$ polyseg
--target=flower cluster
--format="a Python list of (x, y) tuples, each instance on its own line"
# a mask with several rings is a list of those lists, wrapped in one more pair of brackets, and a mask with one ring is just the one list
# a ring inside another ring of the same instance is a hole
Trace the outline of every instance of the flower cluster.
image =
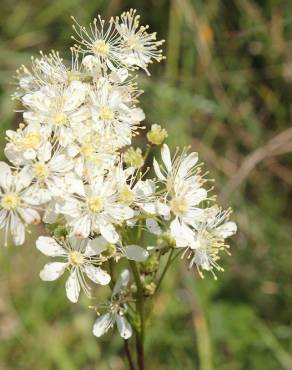
[[(107, 23), (99, 17), (87, 28), (80, 25), (74, 20), (75, 44), (71, 49), (72, 59), (70, 64), (65, 63), (58, 53), (53, 51), (48, 55), (43, 54), (32, 60), (31, 68), (23, 67), (17, 72), (18, 88), (14, 96), (23, 104), (23, 121), (16, 131), (8, 130), (5, 154), (11, 165), (0, 162), (0, 228), (4, 230), (6, 245), (10, 233), (16, 246), (24, 244), (27, 225), (43, 222), (47, 227), (50, 236), (40, 236), (36, 243), (37, 249), (46, 255), (57, 259), (46, 264), (40, 274), (41, 280), (52, 281), (67, 273), (66, 294), (70, 302), (77, 303), (81, 290), (93, 299), (94, 285), (109, 285), (113, 290), (108, 304), (98, 304), (94, 307), (105, 311), (95, 322), (93, 332), (96, 336), (103, 335), (116, 321), (121, 337), (130, 338), (135, 319), (128, 309), (139, 298), (155, 294), (160, 260), (164, 255), (175, 251), (188, 259), (190, 267), (195, 265), (202, 277), (202, 271), (223, 270), (218, 263), (220, 252), (228, 248), (224, 240), (236, 232), (236, 224), (227, 220), (231, 210), (223, 211), (215, 204), (195, 152), (177, 151), (172, 158), (167, 145), (163, 143), (169, 134), (155, 123), (147, 134), (148, 142), (146, 151), (131, 146), (145, 116), (138, 104), (139, 90), (135, 81), (134, 70), (143, 68), (149, 75), (148, 68), (153, 61), (160, 61), (164, 58), (160, 47), (164, 41), (156, 41), (156, 33), (148, 33), (148, 26), (141, 26), (139, 17), (133, 9), (111, 20)], [(162, 165), (154, 158), (152, 172), (145, 168), (151, 147), (161, 146)], [(114, 271), (127, 262), (131, 265), (135, 283), (130, 284), (130, 271), (124, 270), (116, 281)], [(152, 240), (156, 247), (149, 247), (147, 240)]]

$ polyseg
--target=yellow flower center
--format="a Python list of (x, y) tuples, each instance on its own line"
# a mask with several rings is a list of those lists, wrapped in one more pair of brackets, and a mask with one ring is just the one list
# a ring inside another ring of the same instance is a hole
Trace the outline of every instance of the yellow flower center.
[(103, 201), (101, 197), (97, 196), (89, 199), (88, 204), (88, 208), (91, 212), (96, 213), (101, 212), (103, 209)]
[(81, 253), (77, 251), (74, 251), (69, 254), (70, 263), (76, 266), (81, 265), (84, 263), (84, 257)]
[(188, 207), (186, 200), (183, 198), (174, 198), (170, 201), (170, 205), (172, 212), (176, 215), (181, 215), (185, 213), (187, 211)]
[(81, 150), (80, 150), (83, 156), (88, 159), (93, 157), (94, 153), (95, 155), (95, 150), (94, 146), (90, 143), (86, 143), (88, 144), (84, 144), (81, 148)]
[(144, 160), (141, 149), (139, 148), (136, 149), (136, 150), (132, 147), (131, 147), (125, 152), (124, 159), (127, 165), (132, 166), (137, 168), (142, 166), (144, 164)]
[(101, 108), (101, 109), (99, 113), (99, 118), (103, 121), (112, 121), (114, 117), (114, 112), (112, 112), (108, 107), (105, 107)]
[(16, 209), (20, 202), (20, 200), (16, 193), (10, 193), (3, 195), (3, 196), (1, 200), (1, 207), (6, 210), (12, 210)]
[(103, 40), (96, 40), (93, 45), (93, 52), (97, 55), (104, 57), (104, 58), (108, 56), (110, 49), (110, 45)]
[(49, 174), (49, 170), (47, 165), (43, 162), (36, 162), (33, 166), (32, 170), (35, 177), (40, 180), (43, 180), (47, 178)]
[(139, 51), (143, 50), (143, 47), (140, 41), (140, 39), (138, 35), (134, 34), (133, 35), (129, 35), (127, 38), (127, 43), (130, 49), (131, 48), (133, 50)]
[(37, 149), (41, 141), (41, 136), (39, 132), (28, 132), (22, 139), (20, 142), (21, 147), (25, 149)]
[(135, 197), (135, 193), (131, 190), (129, 186), (126, 185), (122, 190), (119, 195), (119, 200), (122, 204), (126, 205), (130, 205), (133, 201)]
[(161, 145), (164, 140), (168, 137), (168, 134), (166, 130), (161, 128), (161, 126), (156, 124), (154, 124), (151, 126), (151, 130), (147, 133), (147, 138), (149, 141), (150, 142), (155, 145)]
[(81, 79), (82, 77), (80, 72), (72, 70), (73, 71), (68, 71), (67, 74), (68, 79), (70, 82), (73, 81), (81, 81)]
[(59, 112), (55, 114), (53, 118), (54, 124), (57, 126), (62, 126), (66, 125), (68, 118), (66, 114), (62, 112)]

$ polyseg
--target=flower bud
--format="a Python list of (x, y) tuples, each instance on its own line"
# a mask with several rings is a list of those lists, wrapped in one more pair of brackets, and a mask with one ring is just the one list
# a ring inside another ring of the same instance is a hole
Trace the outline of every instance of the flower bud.
[(127, 165), (130, 166), (138, 168), (142, 166), (144, 164), (144, 160), (141, 149), (139, 148), (136, 149), (136, 150), (132, 147), (131, 147), (125, 152), (124, 156), (124, 160)]
[(176, 246), (176, 242), (175, 240), (170, 234), (166, 233), (162, 236), (162, 238), (167, 245), (171, 248), (174, 248)]
[(115, 254), (116, 250), (116, 246), (113, 244), (108, 244), (106, 248), (102, 253), (105, 257), (111, 257)]
[(152, 282), (145, 284), (143, 287), (143, 295), (146, 296), (150, 296), (154, 295), (154, 294), (156, 290), (156, 284), (153, 282)]
[(174, 238), (168, 233), (164, 233), (163, 235), (159, 237), (157, 241), (157, 245), (162, 254), (164, 254), (168, 252), (170, 248), (175, 248), (176, 246), (176, 242)]
[(63, 239), (67, 237), (68, 233), (67, 227), (64, 225), (52, 224), (47, 226), (52, 235), (53, 236), (57, 239)]
[(147, 138), (150, 143), (154, 145), (161, 145), (163, 142), (168, 136), (168, 135), (167, 131), (157, 124), (153, 124), (151, 127), (151, 129), (147, 134)]
[(143, 273), (148, 274), (150, 274), (156, 272), (158, 268), (159, 264), (159, 262), (157, 254), (153, 253), (147, 259), (142, 265), (142, 269)]

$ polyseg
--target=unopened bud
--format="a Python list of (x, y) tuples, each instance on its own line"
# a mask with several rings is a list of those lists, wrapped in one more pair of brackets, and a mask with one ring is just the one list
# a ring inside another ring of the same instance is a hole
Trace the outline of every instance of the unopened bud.
[(147, 138), (150, 143), (154, 145), (161, 145), (163, 142), (168, 136), (168, 135), (167, 131), (157, 124), (153, 124), (151, 127), (151, 129), (147, 134)]
[(116, 246), (113, 244), (108, 244), (106, 248), (102, 253), (105, 257), (110, 257), (114, 255), (116, 251)]
[(132, 147), (131, 147), (125, 152), (124, 156), (124, 160), (127, 165), (133, 167), (137, 168), (141, 167), (144, 163), (144, 160), (141, 149), (139, 148), (136, 149), (136, 150)]
[(150, 296), (154, 295), (154, 294), (156, 290), (156, 284), (153, 282), (152, 282), (145, 284), (143, 287), (143, 292), (144, 296)]
[(68, 233), (67, 227), (65, 225), (51, 224), (48, 228), (52, 234), (56, 239), (65, 239), (67, 237)]
[(157, 254), (153, 253), (147, 259), (142, 265), (142, 271), (146, 274), (150, 274), (156, 272), (158, 268), (159, 264), (159, 262)]

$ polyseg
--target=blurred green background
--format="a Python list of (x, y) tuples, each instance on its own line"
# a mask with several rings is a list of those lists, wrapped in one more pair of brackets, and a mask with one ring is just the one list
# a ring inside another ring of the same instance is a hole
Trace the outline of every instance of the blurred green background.
[[(138, 80), (145, 92), (140, 101), (147, 114), (146, 124), (159, 123), (169, 130), (169, 145), (191, 145), (200, 155), (216, 184), (219, 201), (224, 207), (231, 205), (239, 228), (238, 234), (231, 240), (232, 256), (223, 260), (226, 272), (215, 282), (210, 275), (201, 280), (193, 271), (189, 273), (183, 263), (177, 263), (172, 269), (155, 306), (156, 316), (148, 327), (147, 354), (148, 370), (265, 370), (292, 369), (292, 242), (291, 238), (292, 132), (291, 124), (292, 46), (292, 3), (286, 0), (145, 0), (141, 1), (29, 0), (2, 0), (0, 23), (0, 74), (1, 154), (5, 140), (4, 130), (16, 126), (20, 119), (14, 111), (19, 106), (9, 98), (14, 89), (12, 76), (21, 63), (30, 64), (30, 55), (36, 55), (40, 49), (47, 52), (53, 47), (66, 56), (72, 31), (70, 15), (74, 15), (81, 23), (86, 24), (99, 13), (106, 17), (119, 14), (123, 10), (136, 7), (144, 22), (165, 39), (166, 61), (152, 67), (152, 78), (146, 78), (142, 73)], [(38, 274), (45, 259), (35, 251), (34, 242), (35, 238), (32, 234), (24, 247), (1, 248), (0, 259), (0, 370), (53, 370), (115, 370), (124, 369), (121, 340), (116, 336), (108, 335), (99, 341), (90, 333), (95, 314), (86, 308), (88, 303), (85, 299), (78, 305), (71, 305), (65, 297), (63, 280), (52, 284), (40, 282)]]

